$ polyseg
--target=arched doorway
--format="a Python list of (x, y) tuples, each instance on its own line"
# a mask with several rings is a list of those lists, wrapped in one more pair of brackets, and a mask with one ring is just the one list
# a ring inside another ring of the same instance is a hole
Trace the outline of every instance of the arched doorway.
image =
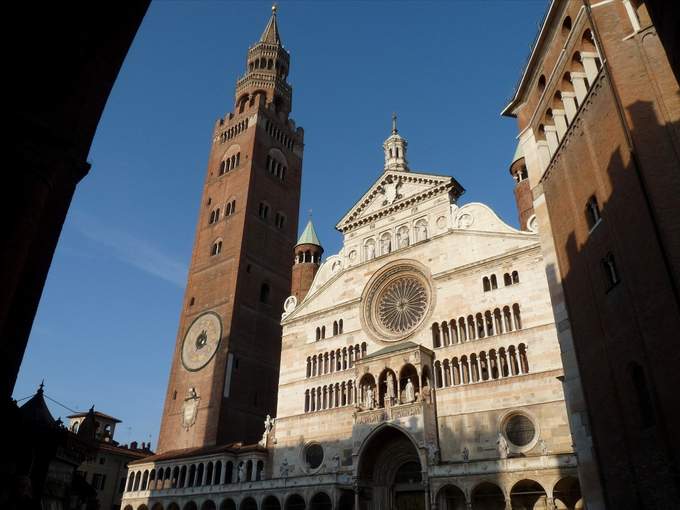
[(466, 502), (465, 495), (461, 489), (452, 485), (447, 485), (440, 490), (437, 497), (438, 509), (443, 510), (466, 510)]
[(522, 510), (527, 510), (542, 509), (547, 507), (547, 496), (545, 491), (541, 485), (535, 481), (531, 480), (521, 480), (514, 485), (511, 491), (511, 503), (513, 509)]
[(557, 509), (576, 510), (582, 508), (581, 493), (578, 478), (569, 476), (558, 481), (553, 490), (554, 499)]
[(394, 426), (384, 425), (378, 429), (365, 441), (360, 453), (358, 467), (360, 508), (371, 509), (377, 502), (381, 502), (381, 507), (399, 510), (415, 510), (424, 509), (426, 495), (422, 481), (422, 467), (417, 449), (406, 433)]

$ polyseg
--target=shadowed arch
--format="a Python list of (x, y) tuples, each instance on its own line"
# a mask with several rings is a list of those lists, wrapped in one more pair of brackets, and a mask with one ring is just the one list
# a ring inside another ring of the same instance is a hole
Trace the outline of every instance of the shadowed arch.
[(473, 489), (472, 494), (472, 508), (476, 510), (505, 510), (506, 506), (505, 501), (505, 497), (502, 490), (495, 484), (490, 482), (482, 482)]
[(578, 505), (581, 500), (581, 493), (578, 478), (573, 476), (569, 476), (559, 480), (555, 485), (553, 491), (553, 495), (558, 509), (575, 510), (582, 507)]
[[(384, 502), (385, 508), (402, 507), (407, 501), (400, 503), (400, 498), (411, 497), (424, 497), (424, 489), (421, 482), (423, 466), (417, 445), (411, 436), (400, 427), (389, 423), (385, 423), (375, 429), (364, 441), (359, 451), (359, 458), (356, 472), (359, 484), (362, 488), (359, 508), (363, 507), (370, 500)], [(399, 491), (395, 490), (398, 484)]]
[(298, 494), (292, 494), (287, 497), (285, 503), (285, 507), (284, 505), (285, 510), (305, 510), (306, 506), (305, 500)]
[(281, 510), (281, 504), (277, 497), (273, 495), (268, 495), (270, 496), (265, 497), (263, 501), (261, 506), (261, 510)]
[(332, 505), (331, 498), (324, 492), (319, 492), (312, 497), (310, 501), (310, 510), (332, 510)]
[(257, 504), (254, 498), (250, 497), (246, 497), (246, 498), (242, 500), (239, 506), (239, 510), (258, 510)]
[(464, 492), (461, 489), (454, 485), (446, 485), (439, 490), (436, 500), (439, 510), (466, 510), (466, 500)]
[(547, 496), (545, 491), (539, 483), (533, 480), (526, 479), (518, 482), (512, 487), (510, 496), (512, 507), (520, 509), (526, 508), (527, 509), (546, 507), (547, 503)]

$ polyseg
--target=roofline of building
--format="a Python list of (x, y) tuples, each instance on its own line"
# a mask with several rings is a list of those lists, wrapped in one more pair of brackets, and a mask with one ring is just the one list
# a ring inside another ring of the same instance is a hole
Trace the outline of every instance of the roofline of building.
[(516, 117), (515, 110), (519, 103), (522, 96), (525, 91), (528, 84), (529, 75), (529, 71), (533, 69), (536, 63), (538, 52), (545, 44), (547, 36), (547, 27), (557, 11), (558, 4), (560, 4), (562, 0), (551, 0), (549, 7), (544, 16), (539, 33), (532, 47), (530, 55), (520, 79), (516, 87), (513, 97), (505, 108), (501, 112), (501, 116)]

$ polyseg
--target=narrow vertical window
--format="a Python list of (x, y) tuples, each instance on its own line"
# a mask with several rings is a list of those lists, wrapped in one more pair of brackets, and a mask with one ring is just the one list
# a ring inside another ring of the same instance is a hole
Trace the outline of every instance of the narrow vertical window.
[(619, 283), (620, 279), (616, 265), (614, 257), (612, 253), (608, 253), (601, 261), (601, 265), (608, 291)]
[(589, 230), (593, 230), (597, 226), (601, 220), (601, 217), (598, 203), (597, 198), (593, 195), (588, 201), (586, 205), (586, 216)]

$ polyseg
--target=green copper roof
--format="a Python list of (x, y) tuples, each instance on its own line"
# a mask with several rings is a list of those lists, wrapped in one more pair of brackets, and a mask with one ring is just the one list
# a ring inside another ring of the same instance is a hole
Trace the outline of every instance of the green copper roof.
[(318, 246), (321, 246), (320, 242), (316, 233), (313, 225), (311, 219), (310, 219), (307, 224), (296, 245), (306, 244), (310, 244)]
[(511, 165), (515, 162), (524, 157), (524, 154), (521, 145), (522, 144), (518, 142), (514, 155), (511, 162)]

